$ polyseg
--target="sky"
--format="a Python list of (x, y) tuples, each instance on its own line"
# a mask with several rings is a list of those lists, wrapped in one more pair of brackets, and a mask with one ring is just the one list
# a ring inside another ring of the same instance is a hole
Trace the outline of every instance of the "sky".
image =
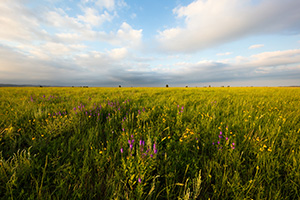
[(291, 86), (300, 85), (300, 0), (135, 0), (0, 0), (0, 83), (7, 84), (30, 84), (37, 85), (70, 86), (119, 87), (163, 87), (167, 84), (175, 87), (232, 86)]

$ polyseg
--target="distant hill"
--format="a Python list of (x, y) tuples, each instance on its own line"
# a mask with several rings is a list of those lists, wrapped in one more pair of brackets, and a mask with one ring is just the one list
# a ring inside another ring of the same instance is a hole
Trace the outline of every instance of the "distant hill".
[(39, 85), (31, 85), (25, 84), (21, 85), (15, 84), (0, 84), (0, 87), (49, 87), (51, 86)]

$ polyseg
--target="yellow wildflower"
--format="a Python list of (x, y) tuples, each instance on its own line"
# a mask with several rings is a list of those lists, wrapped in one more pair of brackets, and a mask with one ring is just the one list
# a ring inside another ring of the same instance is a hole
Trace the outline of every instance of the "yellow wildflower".
[(270, 153), (272, 151), (271, 147), (269, 147), (268, 150)]
[(258, 150), (262, 151), (265, 149), (261, 148)]

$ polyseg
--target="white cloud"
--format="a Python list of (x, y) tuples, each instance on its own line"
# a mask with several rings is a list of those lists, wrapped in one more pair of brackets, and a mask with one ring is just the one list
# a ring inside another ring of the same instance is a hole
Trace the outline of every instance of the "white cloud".
[(0, 0), (0, 39), (3, 40), (13, 42), (23, 42), (30, 43), (34, 39), (44, 39), (48, 36), (44, 31), (40, 29), (39, 21), (35, 15), (36, 13), (27, 8), (20, 3), (20, 1)]
[(113, 49), (108, 52), (109, 56), (113, 59), (116, 60), (121, 60), (127, 57), (125, 56), (128, 56), (128, 50), (125, 48), (115, 48), (117, 49)]
[(90, 28), (86, 25), (80, 22), (80, 20), (74, 17), (71, 17), (60, 8), (57, 8), (57, 9), (53, 11), (53, 10), (48, 11), (45, 15), (45, 19), (48, 25), (55, 28), (59, 28), (62, 32), (63, 30), (67, 31), (71, 31), (70, 30), (75, 32), (88, 29)]
[(259, 1), (255, 4), (250, 0), (246, 0), (242, 1), (238, 0), (221, 0), (217, 1), (213, 0), (197, 0), (186, 6), (181, 6), (174, 9), (173, 11), (178, 20), (183, 19), (184, 26), (170, 28), (160, 31), (157, 37), (161, 45), (162, 50), (172, 52), (192, 52), (237, 39), (252, 34), (259, 34), (272, 33), (275, 31), (289, 31), (300, 30), (300, 1), (296, 0), (289, 0), (285, 1), (279, 0), (263, 0)]
[(115, 1), (113, 0), (98, 0), (95, 4), (102, 9), (104, 8), (108, 10), (114, 10), (115, 8)]
[(224, 52), (226, 53), (221, 53), (215, 54), (218, 56), (222, 56), (231, 55), (233, 53), (231, 52)]
[(84, 14), (85, 15), (79, 15), (77, 19), (83, 22), (92, 26), (98, 26), (102, 24), (107, 21), (111, 21), (113, 18), (113, 16), (111, 15), (106, 11), (100, 15), (97, 10), (92, 8), (86, 7), (87, 8), (83, 8)]
[(254, 66), (252, 67), (260, 66), (264, 67), (271, 66), (278, 66), (295, 64), (300, 63), (300, 49), (292, 49), (294, 50), (277, 51), (269, 52), (265, 52), (258, 54), (250, 56), (247, 62), (245, 63), (249, 66)]
[(104, 33), (101, 34), (102, 39), (114, 45), (123, 46), (131, 48), (139, 48), (142, 42), (142, 29), (137, 30), (132, 28), (128, 23), (124, 22), (123, 22), (117, 32), (115, 33), (112, 32), (108, 34)]
[(29, 57), (38, 59), (43, 60), (62, 59), (62, 58), (71, 57), (79, 53), (87, 48), (87, 46), (80, 44), (67, 44), (51, 42), (47, 42), (39, 45), (21, 45), (17, 47), (21, 50), (24, 50)]
[(257, 45), (252, 45), (247, 49), (255, 49), (259, 48), (264, 47), (264, 44), (255, 44)]
[(70, 42), (79, 41), (81, 38), (80, 34), (76, 33), (56, 33), (55, 35), (61, 40), (65, 42)]

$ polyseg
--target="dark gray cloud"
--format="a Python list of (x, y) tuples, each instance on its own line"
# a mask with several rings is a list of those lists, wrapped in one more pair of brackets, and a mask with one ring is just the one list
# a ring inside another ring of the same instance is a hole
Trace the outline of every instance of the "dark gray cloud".
[[(25, 84), (64, 85), (68, 86), (73, 85), (110, 86), (116, 86), (120, 84), (124, 86), (162, 86), (169, 84), (176, 86), (204, 84), (211, 82), (218, 82), (247, 81), (251, 82), (254, 80), (281, 80), (279, 79), (294, 80), (295, 84), (300, 84), (300, 49), (284, 51), (266, 52), (242, 59), (238, 58), (227, 63), (221, 62), (201, 61), (197, 63), (178, 63), (173, 68), (166, 70), (152, 69), (147, 63), (143, 63), (114, 59), (107, 53), (92, 52), (88, 54), (67, 59), (61, 57), (54, 60), (42, 60), (28, 56), (9, 47), (0, 46), (0, 79), (2, 83), (21, 84)], [(269, 63), (273, 59), (278, 61), (274, 63)], [(144, 67), (135, 67), (135, 65)]]

